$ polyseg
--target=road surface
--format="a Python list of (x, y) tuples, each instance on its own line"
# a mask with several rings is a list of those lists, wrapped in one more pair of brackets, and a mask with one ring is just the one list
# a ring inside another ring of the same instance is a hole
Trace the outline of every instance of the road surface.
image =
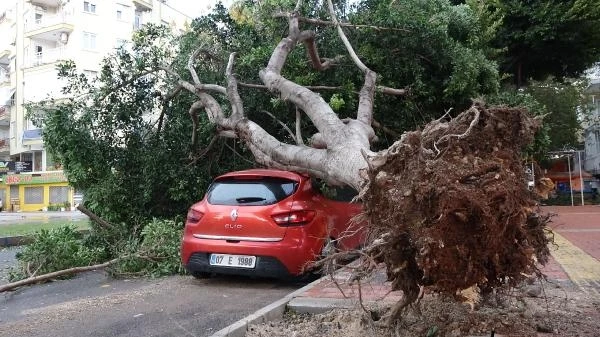
[(13, 337), (60, 337), (83, 336), (111, 337), (168, 336), (208, 336), (264, 306), (279, 299), (303, 285), (278, 282), (273, 280), (254, 280), (246, 278), (218, 277), (206, 280), (197, 280), (190, 276), (175, 276), (157, 279), (114, 280), (106, 277), (104, 273), (99, 271), (82, 274), (73, 279), (25, 288), (12, 293), (0, 294), (0, 336)]

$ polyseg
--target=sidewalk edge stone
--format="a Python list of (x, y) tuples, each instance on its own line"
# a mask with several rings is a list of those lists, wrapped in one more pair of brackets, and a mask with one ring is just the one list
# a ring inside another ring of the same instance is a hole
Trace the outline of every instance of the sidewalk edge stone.
[(268, 322), (282, 318), (288, 303), (289, 302), (300, 294), (305, 292), (312, 288), (321, 282), (322, 278), (316, 280), (301, 288), (296, 290), (280, 299), (262, 308), (240, 320), (218, 331), (209, 337), (244, 337), (249, 325)]

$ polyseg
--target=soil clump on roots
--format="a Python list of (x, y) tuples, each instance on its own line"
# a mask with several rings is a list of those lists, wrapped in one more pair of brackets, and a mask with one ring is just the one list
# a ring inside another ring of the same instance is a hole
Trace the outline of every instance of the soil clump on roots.
[(364, 251), (367, 257), (360, 266), (364, 275), (378, 263), (384, 263), (393, 290), (401, 290), (405, 296), (390, 312), (390, 321), (396, 321), (408, 305), (416, 302), (424, 289), (472, 301), (496, 288), (517, 286), (528, 277), (541, 274), (535, 264), (546, 264), (549, 254), (547, 233), (545, 228), (548, 218), (536, 214), (536, 196), (527, 187), (522, 154), (525, 147), (533, 141), (534, 134), (541, 124), (540, 120), (530, 117), (525, 109), (501, 107), (487, 107), (477, 102), (471, 108), (448, 121), (440, 119), (427, 124), (423, 130), (404, 133), (398, 142), (372, 159), (368, 182), (361, 194), (372, 238)]

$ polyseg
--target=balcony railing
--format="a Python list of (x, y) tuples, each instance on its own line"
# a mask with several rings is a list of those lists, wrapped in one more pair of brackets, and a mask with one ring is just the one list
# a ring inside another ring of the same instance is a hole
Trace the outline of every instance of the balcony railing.
[(133, 0), (134, 3), (143, 9), (152, 9), (153, 3), (153, 1), (151, 0)]
[(59, 12), (58, 14), (52, 15), (43, 15), (41, 18), (33, 20), (27, 23), (25, 31), (30, 32), (39, 29), (61, 24), (72, 24), (72, 20), (73, 14), (66, 12)]
[(0, 138), (0, 152), (5, 152), (9, 150), (10, 144), (10, 139), (8, 138)]
[(68, 54), (65, 48), (55, 48), (53, 49), (46, 49), (41, 52), (36, 53), (31, 59), (27, 60), (26, 65), (28, 67), (40, 66), (41, 65), (53, 63), (59, 61), (68, 59)]

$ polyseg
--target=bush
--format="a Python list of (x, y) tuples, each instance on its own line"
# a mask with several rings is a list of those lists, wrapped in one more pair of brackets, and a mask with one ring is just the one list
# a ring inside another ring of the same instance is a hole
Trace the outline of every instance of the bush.
[(37, 232), (33, 235), (33, 241), (17, 254), (17, 266), (10, 271), (9, 276), (11, 281), (22, 279), (35, 275), (39, 275), (78, 266), (85, 266), (97, 263), (103, 261), (107, 257), (103, 249), (89, 246), (84, 243), (84, 235), (77, 230), (75, 226), (71, 225), (65, 225), (65, 226), (48, 230), (44, 229)]
[(182, 274), (186, 272), (180, 261), (180, 244), (183, 231), (183, 222), (179, 221), (153, 219), (150, 223), (145, 226), (141, 233), (140, 239), (132, 239), (124, 242), (118, 255), (121, 256), (130, 256), (123, 259), (118, 262), (109, 269), (110, 273), (116, 276), (148, 276), (155, 277), (174, 274)]

